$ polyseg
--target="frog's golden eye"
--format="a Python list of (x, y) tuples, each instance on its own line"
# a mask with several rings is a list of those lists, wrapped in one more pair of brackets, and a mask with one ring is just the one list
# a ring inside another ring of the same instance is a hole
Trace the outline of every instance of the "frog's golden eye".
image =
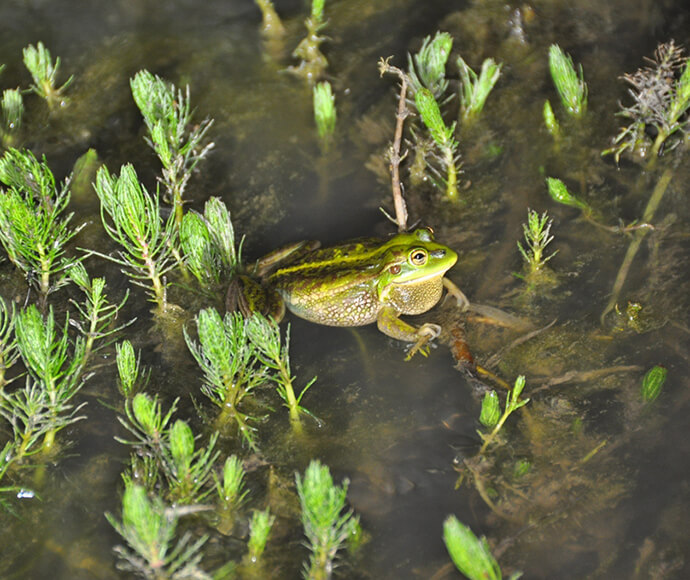
[(428, 254), (426, 250), (422, 249), (414, 249), (410, 254), (410, 260), (413, 265), (418, 266), (422, 266), (426, 263), (428, 258)]

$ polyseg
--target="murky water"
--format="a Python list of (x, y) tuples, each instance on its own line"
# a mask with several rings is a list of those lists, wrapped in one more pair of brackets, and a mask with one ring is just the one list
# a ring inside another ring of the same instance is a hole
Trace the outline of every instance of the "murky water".
[[(482, 383), (457, 370), (445, 344), (406, 363), (402, 346), (371, 327), (354, 330), (322, 327), (291, 318), (291, 359), (300, 383), (319, 375), (303, 402), (324, 424), (309, 424), (304, 440), (292, 437), (278, 400), (265, 396), (277, 410), (259, 428), (264, 464), (251, 475), (251, 507), (265, 507), (269, 464), (288, 482), (316, 456), (330, 466), (336, 480), (350, 478), (350, 501), (370, 538), (361, 555), (335, 572), (342, 578), (456, 578), (441, 538), (443, 520), (451, 513), (489, 539), (504, 572), (523, 570), (526, 578), (684, 578), (690, 576), (688, 419), (688, 254), (687, 153), (677, 148), (653, 170), (599, 156), (620, 128), (617, 102), (628, 98), (620, 75), (638, 69), (659, 43), (672, 39), (690, 48), (690, 11), (683, 1), (540, 2), (344, 1), (327, 3), (326, 54), (338, 109), (337, 139), (328, 155), (320, 151), (313, 126), (310, 88), (283, 72), (304, 30), (302, 2), (275, 2), (288, 30), (282, 50), (268, 47), (259, 34), (260, 16), (252, 1), (5, 2), (0, 9), (0, 88), (30, 84), (21, 62), (21, 48), (42, 40), (61, 61), (62, 75), (75, 75), (68, 108), (49, 116), (40, 99), (26, 95), (26, 123), (21, 145), (45, 156), (60, 179), (89, 147), (111, 171), (131, 161), (150, 190), (154, 188), (159, 163), (145, 143), (143, 122), (131, 98), (129, 79), (143, 67), (178, 84), (189, 84), (197, 118), (213, 117), (214, 152), (193, 178), (187, 196), (195, 210), (210, 196), (220, 196), (231, 210), (236, 231), (245, 236), (244, 255), (252, 259), (286, 242), (307, 238), (331, 242), (363, 235), (384, 235), (394, 231), (377, 208), (391, 208), (390, 186), (373, 172), (392, 137), (396, 102), (394, 78), (379, 78), (377, 60), (390, 55), (400, 67), (426, 36), (441, 28), (454, 36), (454, 51), (476, 69), (487, 56), (503, 63), (503, 73), (478, 124), (460, 134), (462, 202), (450, 206), (433, 187), (407, 188), (411, 221), (434, 227), (437, 238), (461, 254), (449, 276), (473, 302), (512, 313), (536, 328), (556, 324), (524, 341), (526, 331), (503, 329), (472, 317), (465, 321), (468, 344), (477, 362), (510, 382), (524, 373), (530, 405), (507, 421), (503, 443), (474, 465)], [(96, 372), (80, 395), (89, 417), (61, 433), (65, 453), (44, 468), (10, 475), (12, 484), (36, 488), (41, 500), (3, 496), (15, 514), (0, 513), (0, 576), (10, 578), (120, 578), (112, 548), (121, 541), (102, 514), (120, 511), (121, 478), (130, 451), (112, 438), (124, 435), (116, 416), (121, 404), (112, 349), (105, 349), (94, 363)], [(189, 397), (200, 400), (201, 376), (179, 333), (163, 333), (152, 317), (143, 293), (135, 288), (123, 314), (138, 319), (121, 334), (132, 341), (153, 373), (147, 392), (159, 393), (166, 405), (181, 397), (179, 413), (201, 434), (206, 426)], [(631, 237), (592, 226), (577, 210), (556, 204), (548, 197), (544, 176), (558, 177), (596, 209), (600, 222), (613, 226), (638, 219), (665, 168), (672, 167), (672, 180), (622, 289), (618, 308), (602, 327), (599, 321)], [(550, 212), (556, 255), (549, 263), (557, 281), (528, 294), (517, 246), (529, 208)], [(558, 43), (582, 65), (589, 88), (588, 114), (578, 122), (567, 119), (549, 79), (547, 55), (551, 43)], [(286, 512), (266, 554), (275, 578), (297, 578), (306, 555), (298, 520)], [(114, 249), (102, 231), (96, 195), (87, 188), (73, 193), (75, 221), (88, 223), (75, 246)], [(244, 544), (196, 521), (188, 524), (193, 535), (211, 534), (203, 562), (210, 570), (242, 554)], [(646, 408), (638, 392), (644, 372), (658, 363), (669, 370), (660, 399)], [(109, 296), (120, 299), (130, 284), (114, 265), (92, 258), (86, 264), (92, 274), (107, 276)], [(23, 301), (27, 289), (7, 260), (0, 267), (3, 298)], [(556, 147), (541, 118), (544, 99), (551, 99), (564, 136)], [(428, 316), (447, 327), (454, 325), (454, 309), (446, 304)], [(174, 287), (170, 296), (184, 305), (189, 319), (198, 306)], [(478, 471), (454, 489), (464, 459)], [(623, 314), (629, 301), (643, 305), (634, 325)], [(65, 290), (50, 297), (60, 311), (71, 293)], [(221, 452), (247, 452), (226, 440)], [(518, 462), (529, 462), (529, 471), (516, 476)]]

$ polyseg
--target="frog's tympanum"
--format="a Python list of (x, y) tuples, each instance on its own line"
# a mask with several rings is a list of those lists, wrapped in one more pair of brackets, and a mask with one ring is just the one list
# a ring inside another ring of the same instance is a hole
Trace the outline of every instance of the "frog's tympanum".
[(331, 326), (359, 326), (376, 322), (380, 331), (393, 338), (422, 345), (439, 334), (440, 326), (427, 323), (417, 328), (401, 320), (398, 316), (420, 314), (431, 308), (441, 299), (444, 273), (456, 263), (457, 255), (453, 250), (434, 241), (432, 233), (429, 229), (418, 229), (412, 232), (398, 234), (387, 240), (367, 238), (352, 240), (327, 248), (320, 248), (318, 242), (300, 242), (277, 250), (259, 260), (253, 277), (246, 275), (237, 276), (228, 290), (227, 305), (229, 310), (240, 310), (247, 315), (258, 310), (280, 321), (286, 306), (293, 313), (309, 321)]

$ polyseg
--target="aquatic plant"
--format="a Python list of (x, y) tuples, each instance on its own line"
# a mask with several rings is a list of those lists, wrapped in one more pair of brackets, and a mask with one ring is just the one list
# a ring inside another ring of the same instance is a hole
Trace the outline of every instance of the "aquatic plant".
[[(671, 150), (682, 142), (682, 138), (669, 141), (671, 137), (683, 131), (688, 122), (686, 113), (690, 107), (690, 63), (687, 57), (683, 56), (683, 49), (671, 41), (658, 46), (652, 59), (648, 59), (649, 66), (638, 69), (634, 74), (625, 74), (623, 78), (629, 86), (628, 93), (634, 101), (631, 106), (622, 106), (618, 115), (631, 121), (629, 125), (622, 128), (618, 135), (614, 138), (612, 147), (603, 151), (601, 155), (614, 154), (617, 163), (623, 153), (627, 151), (648, 159), (648, 169), (652, 166), (661, 152)], [(655, 135), (653, 143), (649, 136), (650, 133)]]
[(549, 48), (549, 65), (551, 76), (565, 110), (572, 116), (577, 118), (582, 116), (586, 112), (587, 98), (587, 86), (584, 80), (582, 66), (576, 70), (571, 57), (565, 53), (556, 43)]
[(132, 166), (128, 164), (122, 166), (119, 177), (110, 173), (105, 166), (98, 170), (94, 188), (101, 202), (101, 217), (106, 233), (122, 247), (114, 256), (91, 250), (87, 251), (118, 264), (133, 283), (145, 288), (150, 297), (156, 303), (158, 313), (164, 313), (167, 307), (167, 283), (165, 276), (174, 266), (172, 247), (176, 241), (175, 218), (173, 214), (163, 223), (159, 210), (158, 195), (150, 195), (138, 180), (136, 172)]
[(23, 99), (20, 89), (8, 89), (3, 92), (0, 107), (2, 110), (2, 127), (0, 131), (2, 134), (2, 142), (5, 148), (10, 147), (13, 143), (17, 133), (21, 127), (24, 110)]
[(273, 2), (270, 0), (255, 0), (256, 5), (259, 7), (262, 15), (262, 23), (261, 32), (265, 37), (273, 39), (280, 39), (285, 33), (285, 29), (275, 9)]
[[(17, 313), (14, 322), (17, 348), (28, 372), (25, 388), (8, 393), (3, 390), (0, 412), (12, 426), (15, 440), (19, 442), (16, 452), (19, 457), (39, 451), (47, 453), (53, 451), (56, 434), (65, 427), (84, 418), (79, 412), (86, 403), (75, 406), (71, 401), (81, 388), (88, 377), (83, 375), (85, 360), (85, 341), (79, 336), (73, 342), (69, 335), (70, 321), (67, 315), (63, 329), (57, 329), (51, 307), (44, 319), (34, 304)], [(40, 448), (35, 446), (41, 436), (42, 440)]]
[(642, 398), (645, 403), (650, 403), (656, 400), (660, 393), (667, 376), (667, 369), (660, 365), (656, 365), (649, 370), (645, 375), (643, 379), (640, 393)]
[(219, 429), (227, 429), (227, 424), (236, 424), (242, 438), (253, 450), (257, 449), (255, 430), (251, 423), (255, 418), (241, 410), (243, 399), (249, 395), (253, 389), (266, 380), (268, 376), (268, 369), (259, 358), (256, 344), (250, 339), (247, 322), (240, 313), (227, 313), (224, 318), (213, 308), (201, 310), (195, 318), (199, 343), (195, 342), (185, 327), (184, 334), (187, 346), (204, 373), (204, 383), (201, 390), (220, 410), (216, 422)]
[(485, 104), (486, 100), (493, 89), (501, 74), (501, 64), (495, 62), (492, 58), (488, 58), (483, 61), (481, 70), (479, 75), (468, 66), (462, 57), (458, 57), (456, 61), (460, 74), (462, 94), (461, 105), (461, 114), (463, 121), (469, 122), (477, 118), (481, 113)]
[(337, 553), (347, 541), (350, 536), (357, 533), (359, 526), (358, 517), (353, 515), (352, 510), (346, 510), (346, 499), (349, 482), (346, 478), (340, 487), (334, 484), (328, 467), (313, 459), (305, 471), (303, 478), (296, 472), (296, 485), (301, 507), (301, 517), (311, 554), (309, 564), (304, 568), (303, 577), (310, 580), (324, 580), (330, 578), (336, 564), (335, 560)]
[(206, 136), (214, 121), (208, 118), (196, 124), (192, 123), (192, 114), (189, 85), (183, 91), (146, 70), (138, 72), (130, 82), (133, 97), (143, 117), (148, 130), (147, 142), (159, 158), (163, 167), (161, 180), (165, 189), (165, 199), (173, 205), (176, 225), (179, 230), (183, 217), (184, 193), (189, 180), (199, 162), (206, 157), (214, 146), (214, 142), (207, 142)]
[[(529, 402), (530, 398), (520, 400), (520, 396), (525, 385), (525, 377), (520, 374), (516, 380), (512, 389), (506, 398), (505, 407), (503, 412), (494, 425), (486, 425), (492, 427), (491, 432), (487, 433), (478, 432), (482, 440), (482, 444), (479, 450), (479, 455), (483, 454), (495, 439), (505, 422), (512, 413)], [(485, 397), (482, 407), (482, 414), (487, 418), (490, 413), (484, 410), (484, 405), (495, 407), (495, 403)]]
[(134, 319), (117, 326), (114, 324), (129, 296), (128, 291), (119, 304), (110, 303), (105, 292), (106, 282), (104, 278), (99, 277), (91, 279), (82, 263), (77, 263), (69, 268), (68, 273), (69, 278), (84, 292), (86, 300), (83, 305), (70, 298), (70, 302), (75, 306), (81, 317), (81, 321), (72, 320), (72, 324), (82, 333), (85, 339), (85, 349), (84, 358), (86, 362), (94, 349), (102, 348), (113, 342), (102, 342), (105, 338), (110, 337), (132, 323)]
[(301, 405), (302, 398), (307, 391), (316, 381), (316, 377), (312, 378), (302, 389), (297, 396), (295, 393), (294, 384), (295, 379), (290, 368), (289, 347), (290, 326), (286, 330), (284, 344), (281, 338), (281, 332), (278, 324), (260, 315), (255, 315), (246, 320), (246, 331), (249, 338), (257, 349), (256, 356), (265, 367), (273, 371), (267, 377), (276, 384), (277, 391), (288, 409), (292, 427), (299, 432), (301, 428), (300, 414), (304, 413), (314, 417), (308, 410)]
[(257, 510), (253, 511), (249, 524), (249, 531), (250, 535), (247, 547), (248, 549), (247, 553), (243, 559), (245, 566), (258, 564), (264, 551), (271, 529), (275, 521), (275, 516), (271, 514), (269, 508), (261, 511)]
[(75, 264), (75, 260), (65, 259), (66, 244), (82, 229), (83, 225), (71, 229), (70, 224), (73, 214), (64, 214), (70, 199), (69, 177), (58, 190), (52, 172), (44, 159), (39, 162), (31, 152), (9, 148), (0, 160), (0, 180), (10, 188), (0, 196), (0, 240), (9, 258), (15, 266), (24, 272), (28, 281), (39, 292), (41, 308), (45, 308), (48, 295), (67, 283), (66, 270)]
[(458, 200), (457, 176), (459, 171), (459, 159), (457, 155), (458, 142), (453, 137), (456, 125), (455, 121), (449, 128), (445, 123), (441, 115), (440, 108), (433, 95), (428, 89), (423, 88), (415, 93), (415, 103), (424, 124), (429, 131), (439, 152), (438, 154), (432, 153), (432, 157), (441, 167), (442, 174), (431, 163), (427, 164), (431, 170), (438, 175), (445, 184), (446, 197), (453, 202)]
[(114, 438), (119, 442), (141, 450), (143, 455), (154, 457), (158, 466), (164, 465), (168, 451), (167, 447), (168, 443), (167, 434), (170, 422), (177, 406), (178, 399), (174, 400), (168, 412), (164, 415), (157, 395), (152, 398), (146, 393), (140, 392), (135, 395), (131, 401), (125, 401), (125, 418), (118, 416), (118, 420), (126, 430), (134, 436), (134, 440), (129, 440), (119, 437)]
[(317, 84), (313, 88), (313, 101), (315, 122), (317, 127), (317, 132), (324, 150), (328, 150), (335, 130), (337, 113), (336, 115), (335, 99), (329, 82), (325, 81)]
[(116, 344), (116, 362), (118, 370), (119, 384), (120, 391), (127, 399), (131, 399), (134, 395), (137, 389), (142, 390), (146, 385), (150, 376), (150, 369), (146, 370), (142, 372), (140, 361), (140, 356), (135, 354), (134, 348), (129, 340), (126, 339)]
[(218, 436), (217, 432), (212, 434), (207, 445), (196, 449), (194, 433), (185, 421), (178, 419), (170, 428), (168, 434), (168, 445), (169, 453), (165, 457), (166, 461), (164, 470), (168, 483), (168, 496), (171, 502), (179, 505), (201, 503), (214, 489), (208, 485), (211, 479), (213, 467), (220, 452), (214, 449)]
[(320, 46), (327, 38), (318, 34), (328, 23), (323, 19), (325, 0), (312, 0), (310, 16), (305, 21), (305, 26), (307, 30), (307, 34), (300, 42), (291, 55), (302, 60), (299, 65), (288, 67), (288, 72), (302, 77), (312, 85), (321, 77), (328, 66), (328, 61), (321, 51)]
[(413, 56), (408, 53), (408, 68), (407, 75), (410, 88), (413, 97), (422, 87), (428, 89), (433, 95), (439, 101), (448, 88), (449, 82), (446, 78), (445, 71), (446, 65), (452, 49), (453, 40), (450, 34), (446, 32), (437, 31), (434, 37), (426, 36), (419, 51)]
[(23, 50), (23, 60), (33, 79), (33, 83), (30, 88), (35, 93), (46, 100), (51, 109), (57, 106), (62, 106), (67, 102), (63, 94), (73, 80), (73, 75), (60, 87), (56, 87), (57, 74), (60, 64), (60, 57), (56, 58), (54, 62), (48, 49), (44, 46), (42, 42), (38, 42), (36, 46), (30, 45)]
[(559, 139), (560, 135), (560, 125), (554, 113), (553, 109), (549, 100), (548, 99), (544, 101), (543, 112), (543, 117), (545, 125), (547, 129), (554, 139)]
[(14, 322), (16, 311), (13, 302), (9, 308), (4, 299), (0, 295), (0, 391), (13, 380), (7, 377), (7, 372), (15, 363), (19, 359), (19, 354), (14, 333)]
[[(454, 515), (446, 517), (443, 527), (443, 538), (447, 549), (457, 569), (470, 580), (501, 580), (502, 574), (500, 567), (492, 553), (485, 537), (477, 538), (470, 528), (459, 521)], [(510, 576), (510, 580), (516, 580), (523, 575), (519, 571)]]
[(214, 472), (213, 476), (215, 481), (217, 494), (217, 499), (220, 509), (224, 512), (234, 514), (244, 503), (249, 492), (245, 487), (244, 481), (245, 473), (241, 460), (235, 455), (230, 455), (225, 461), (222, 472), (222, 481)]
[(523, 224), (523, 231), (525, 243), (524, 248), (520, 241), (516, 242), (520, 252), (524, 260), (527, 271), (527, 276), (534, 276), (544, 269), (546, 262), (550, 260), (558, 251), (555, 251), (546, 257), (545, 252), (546, 248), (553, 238), (549, 231), (554, 220), (550, 220), (546, 211), (540, 215), (534, 210), (528, 209), (528, 220), (527, 224)]
[(203, 215), (195, 212), (188, 212), (184, 215), (180, 230), (180, 245), (186, 265), (202, 286), (217, 285), (231, 277), (241, 262), (240, 251), (235, 245), (234, 229), (229, 212), (224, 202), (216, 197), (210, 197), (205, 204)]
[(204, 572), (199, 566), (202, 557), (200, 550), (207, 540), (207, 535), (193, 541), (190, 532), (185, 532), (180, 539), (176, 539), (176, 531), (179, 518), (190, 509), (165, 505), (159, 497), (154, 496), (150, 500), (144, 487), (125, 480), (125, 488), (122, 500), (121, 521), (109, 512), (105, 514), (108, 521), (130, 547), (119, 545), (113, 549), (119, 555), (118, 568), (146, 578), (152, 578), (158, 580), (172, 580), (189, 578), (210, 580), (211, 576)]

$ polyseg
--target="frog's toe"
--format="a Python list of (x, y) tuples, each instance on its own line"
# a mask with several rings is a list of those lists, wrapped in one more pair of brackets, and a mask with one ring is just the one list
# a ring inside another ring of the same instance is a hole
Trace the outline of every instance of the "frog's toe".
[(437, 324), (430, 323), (426, 323), (420, 326), (417, 332), (418, 339), (424, 339), (424, 342), (427, 342), (436, 338), (440, 335), (441, 331), (441, 326)]

